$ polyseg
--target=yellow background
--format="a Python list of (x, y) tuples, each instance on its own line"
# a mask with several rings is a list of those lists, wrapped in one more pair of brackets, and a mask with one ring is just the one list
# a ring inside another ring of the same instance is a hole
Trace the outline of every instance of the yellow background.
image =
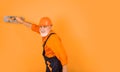
[(120, 28), (120, 6), (120, 2), (116, 0), (113, 1), (109, 0), (108, 1), (102, 0), (96, 1), (98, 0), (45, 0), (4, 0), (0, 1), (0, 72), (45, 72), (45, 66), (43, 58), (41, 54), (42, 52), (41, 38), (40, 35), (32, 31), (24, 26), (20, 24), (16, 24), (4, 23), (3, 21), (3, 17), (12, 15), (13, 16), (21, 16), (25, 18), (26, 20), (36, 24), (38, 24), (41, 17), (46, 16), (50, 17), (54, 25), (53, 29), (56, 31), (61, 38), (64, 46), (68, 55), (68, 72), (120, 72)]

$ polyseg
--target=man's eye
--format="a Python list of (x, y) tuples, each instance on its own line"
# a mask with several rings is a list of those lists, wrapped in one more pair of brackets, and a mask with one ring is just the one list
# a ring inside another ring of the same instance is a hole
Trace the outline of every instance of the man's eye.
[(42, 26), (45, 28), (47, 26)]
[(40, 26), (41, 29), (42, 27), (45, 28), (48, 26)]

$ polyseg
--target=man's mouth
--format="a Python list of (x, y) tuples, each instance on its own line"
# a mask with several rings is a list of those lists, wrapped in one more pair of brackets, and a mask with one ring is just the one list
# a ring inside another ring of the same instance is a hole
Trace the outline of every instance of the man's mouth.
[(45, 30), (42, 30), (41, 33), (45, 33)]

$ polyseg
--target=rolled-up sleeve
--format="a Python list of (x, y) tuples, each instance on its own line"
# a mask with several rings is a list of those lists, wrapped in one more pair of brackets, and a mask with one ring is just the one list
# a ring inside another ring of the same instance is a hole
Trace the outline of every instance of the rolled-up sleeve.
[(39, 30), (39, 26), (35, 24), (32, 24), (31, 30), (36, 32), (39, 33), (40, 33)]

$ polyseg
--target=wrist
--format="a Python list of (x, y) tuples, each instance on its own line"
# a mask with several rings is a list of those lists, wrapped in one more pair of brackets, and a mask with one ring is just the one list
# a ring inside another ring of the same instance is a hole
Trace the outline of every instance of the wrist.
[(64, 65), (63, 68), (63, 72), (67, 72), (67, 65)]
[(25, 21), (21, 21), (23, 22), (20, 22), (20, 24), (25, 24)]

